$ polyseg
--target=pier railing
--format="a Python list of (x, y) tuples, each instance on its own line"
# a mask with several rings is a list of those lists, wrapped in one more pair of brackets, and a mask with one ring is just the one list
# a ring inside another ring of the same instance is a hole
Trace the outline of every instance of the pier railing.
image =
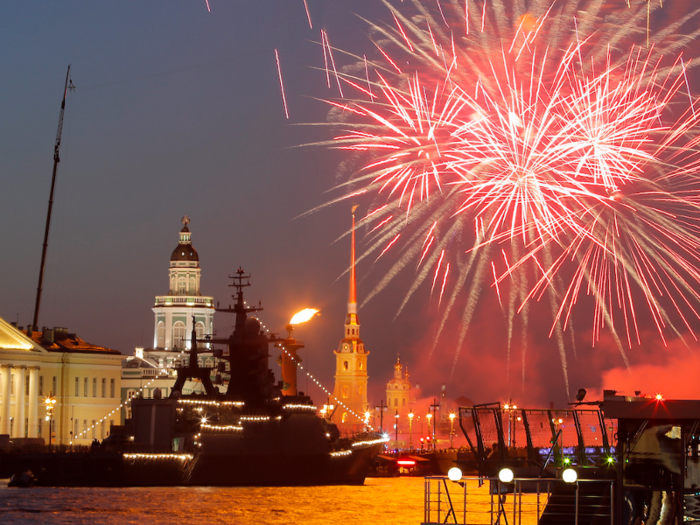
[(450, 523), (461, 525), (514, 525), (561, 524), (578, 525), (590, 524), (601, 525), (613, 525), (613, 513), (612, 480), (578, 480), (574, 483), (566, 484), (560, 479), (515, 479), (507, 484), (496, 478), (465, 477), (457, 481), (452, 481), (445, 477), (425, 477), (424, 508), (423, 525)]

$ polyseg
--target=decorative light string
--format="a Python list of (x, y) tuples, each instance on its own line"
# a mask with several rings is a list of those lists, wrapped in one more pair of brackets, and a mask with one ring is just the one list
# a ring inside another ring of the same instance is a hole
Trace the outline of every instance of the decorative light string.
[(259, 422), (264, 421), (268, 421), (271, 419), (270, 416), (242, 416), (238, 419), (241, 421)]
[(285, 409), (291, 410), (289, 409), (301, 410), (316, 411), (318, 407), (311, 405), (291, 404), (287, 404), (282, 407)]
[[(136, 395), (128, 399), (123, 403), (113, 409), (105, 416), (98, 420), (94, 424), (89, 427), (87, 427), (81, 432), (75, 435), (70, 441), (70, 445), (73, 445), (74, 440), (76, 440), (80, 438), (89, 431), (97, 428), (102, 423), (107, 421), (108, 418), (118, 412), (123, 408), (127, 408), (133, 399), (137, 397)], [(144, 386), (140, 387), (137, 393), (142, 393), (144, 389), (149, 387), (155, 380), (162, 379), (164, 374), (166, 377), (168, 374), (169, 367), (159, 369), (159, 375), (155, 377), (145, 384)], [(175, 356), (174, 360), (179, 360), (187, 349), (183, 349)]]
[(193, 455), (189, 454), (155, 454), (133, 453), (124, 453), (123, 457), (127, 459), (177, 459), (183, 461), (188, 461), (193, 459)]
[(243, 431), (243, 426), (233, 425), (228, 425), (224, 426), (218, 425), (213, 425), (202, 423), (201, 422), (200, 429), (218, 431)]
[[(292, 359), (292, 362), (300, 369), (320, 388), (330, 397), (334, 398), (338, 404), (345, 408), (350, 414), (366, 425), (368, 429), (374, 430), (373, 426), (369, 424), (365, 417), (359, 415), (352, 410), (320, 383), (310, 372), (306, 371), (302, 365), (296, 360)], [(270, 330), (266, 327), (264, 322), (257, 317), (253, 316), (269, 334)], [(279, 348), (291, 358), (295, 357), (287, 351), (283, 345), (280, 345)], [(249, 307), (248, 303), (244, 300), (244, 306)]]

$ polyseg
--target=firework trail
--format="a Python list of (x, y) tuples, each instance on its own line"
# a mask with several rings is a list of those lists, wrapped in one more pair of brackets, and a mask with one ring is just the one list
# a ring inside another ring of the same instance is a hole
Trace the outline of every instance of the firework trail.
[[(593, 343), (605, 328), (612, 333), (626, 362), (625, 348), (640, 340), (640, 318), (649, 315), (660, 334), (690, 332), (700, 316), (700, 182), (698, 178), (698, 108), (686, 78), (690, 60), (681, 53), (700, 33), (681, 34), (680, 28), (697, 18), (699, 9), (649, 33), (648, 21), (660, 7), (642, 0), (615, 9), (601, 0), (575, 2), (482, 0), (421, 2), (416, 0), (395, 7), (384, 1), (391, 20), (383, 24), (367, 22), (375, 56), (349, 54), (355, 63), (332, 68), (342, 99), (329, 102), (334, 139), (322, 144), (351, 152), (339, 199), (366, 199), (369, 212), (359, 223), (368, 229), (366, 257), (393, 257), (394, 264), (367, 299), (383, 290), (404, 270), (416, 272), (399, 310), (428, 282), (443, 311), (436, 341), (452, 315), (460, 319), (455, 365), (481, 295), (496, 292), (508, 324), (508, 354), (517, 317), (526, 330), (532, 302), (541, 300), (552, 315), (551, 335), (557, 343), (568, 394), (565, 331), (573, 333), (572, 316), (577, 303), (593, 302)], [(325, 31), (322, 44), (326, 63), (334, 56)], [(342, 83), (353, 93), (342, 95)]]

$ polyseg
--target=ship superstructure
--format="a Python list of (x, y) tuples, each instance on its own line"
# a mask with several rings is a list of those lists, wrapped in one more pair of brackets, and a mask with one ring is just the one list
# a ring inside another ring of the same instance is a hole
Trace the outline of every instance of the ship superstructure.
[[(246, 306), (242, 291), (250, 285), (249, 276), (240, 268), (233, 277), (235, 306), (218, 311), (235, 314), (234, 330), (228, 338), (216, 339), (209, 336), (199, 339), (193, 327), (187, 356), (176, 369), (177, 377), (167, 399), (157, 391), (151, 399), (132, 399), (132, 418), (121, 428), (114, 427), (111, 437), (87, 454), (54, 454), (54, 458), (24, 458), (15, 465), (15, 470), (31, 470), (37, 474), (39, 484), (98, 486), (194, 485), (207, 486), (362, 484), (373, 460), (386, 441), (377, 434), (363, 433), (351, 438), (341, 438), (336, 424), (319, 416), (310, 397), (299, 392), (294, 395), (282, 395), (282, 381), (276, 383), (274, 374), (268, 367), (269, 345), (275, 343), (282, 346), (286, 340), (265, 333), (257, 319), (249, 315), (263, 308)], [(201, 384), (204, 393), (182, 393), (187, 382)], [(202, 366), (202, 355), (215, 358), (216, 366)]]

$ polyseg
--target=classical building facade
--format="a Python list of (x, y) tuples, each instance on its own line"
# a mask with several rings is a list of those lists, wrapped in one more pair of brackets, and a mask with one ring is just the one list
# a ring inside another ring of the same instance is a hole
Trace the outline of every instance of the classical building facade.
[(364, 427), (365, 415), (368, 409), (367, 394), (368, 377), (367, 368), (367, 358), (369, 354), (360, 336), (360, 325), (357, 310), (357, 300), (355, 262), (355, 206), (352, 210), (351, 258), (348, 309), (344, 327), (344, 337), (334, 352), (336, 357), (336, 363), (334, 395), (336, 407), (332, 420), (344, 430), (359, 430)]
[[(44, 328), (40, 331), (19, 329), (0, 318), (0, 434), (9, 435), (12, 440), (19, 444), (23, 438), (43, 438), (47, 443), (52, 429), (52, 442), (59, 445), (87, 445), (94, 439), (102, 439), (108, 436), (111, 423), (118, 424), (118, 415), (122, 357), (118, 351), (90, 344), (63, 328)], [(54, 400), (52, 418), (47, 422), (46, 399)]]
[(407, 414), (412, 410), (411, 406), (412, 402), (412, 386), (409, 380), (409, 375), (407, 367), (403, 367), (398, 356), (397, 361), (394, 367), (394, 377), (387, 383), (386, 392), (387, 405), (389, 414), (398, 414), (402, 416)]
[(191, 344), (189, 340), (194, 324), (198, 339), (213, 333), (213, 317), (215, 309), (212, 297), (202, 296), (200, 292), (201, 272), (198, 253), (192, 245), (190, 232), (188, 226), (190, 219), (186, 216), (182, 219), (183, 227), (179, 235), (179, 244), (171, 254), (169, 273), (169, 290), (167, 295), (156, 296), (153, 311), (155, 315), (154, 339), (153, 348), (167, 351), (189, 349)]

